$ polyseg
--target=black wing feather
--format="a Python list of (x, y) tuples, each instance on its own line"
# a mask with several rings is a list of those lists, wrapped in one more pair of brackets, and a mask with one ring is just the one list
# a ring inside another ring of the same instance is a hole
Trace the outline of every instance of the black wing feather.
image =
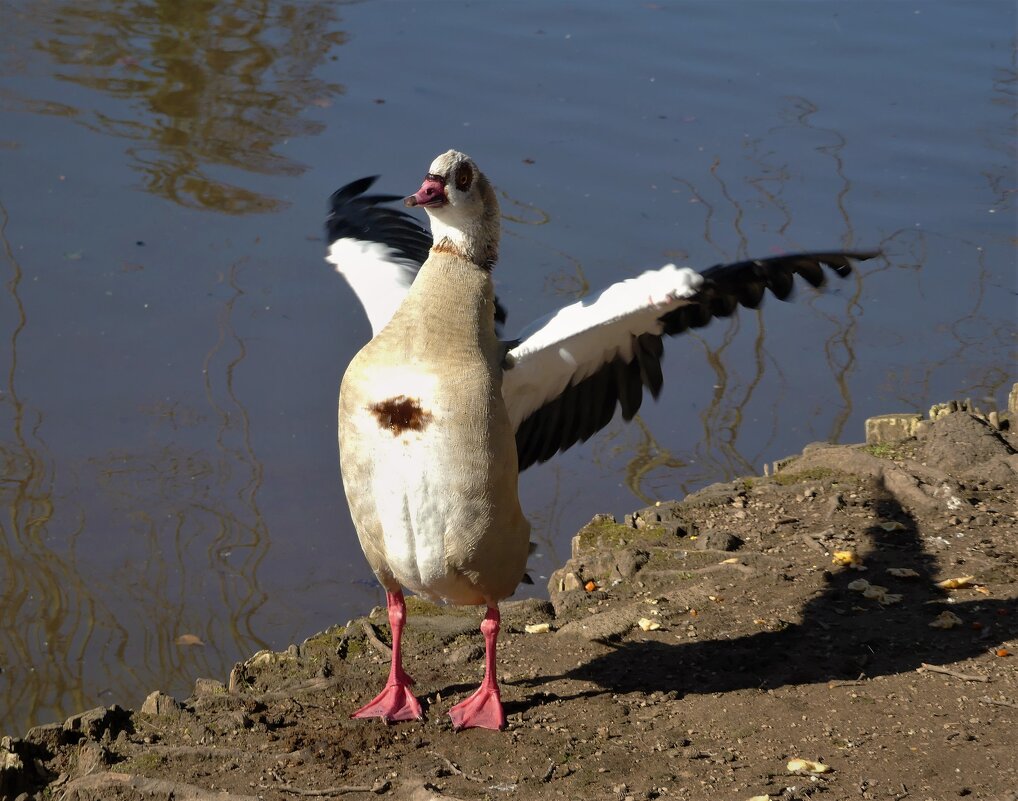
[(399, 200), (399, 195), (364, 195), (377, 180), (377, 176), (369, 176), (346, 184), (331, 195), (326, 223), (327, 240), (330, 244), (341, 238), (348, 238), (381, 243), (394, 249), (401, 256), (422, 265), (432, 245), (432, 235), (409, 214), (399, 209), (384, 205)]
[[(617, 408), (621, 408), (623, 419), (629, 420), (639, 411), (645, 387), (656, 399), (663, 384), (661, 365), (663, 342), (661, 334), (643, 333), (632, 344), (633, 357), (627, 362), (617, 357), (528, 416), (517, 429), (519, 469), (547, 460), (557, 452), (587, 439), (610, 422)], [(680, 306), (660, 317), (663, 335), (677, 335), (691, 328), (703, 327), (716, 317), (728, 317), (740, 306), (757, 309), (767, 291), (782, 301), (792, 297), (797, 274), (816, 289), (825, 284), (825, 266), (843, 279), (852, 272), (852, 261), (864, 261), (880, 255), (878, 251), (834, 251), (801, 253), (713, 266), (703, 271), (704, 284), (689, 304)]]

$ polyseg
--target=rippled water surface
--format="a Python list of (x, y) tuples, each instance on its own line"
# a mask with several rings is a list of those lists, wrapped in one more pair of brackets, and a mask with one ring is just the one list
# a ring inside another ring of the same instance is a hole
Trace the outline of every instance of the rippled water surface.
[(823, 295), (807, 292), (667, 344), (665, 393), (630, 425), (614, 424), (590, 442), (524, 474), (521, 492), (542, 548), (533, 572), (544, 577), (567, 556), (570, 535), (596, 511), (619, 513), (751, 471), (814, 440), (858, 441), (867, 416), (969, 395), (985, 406), (1002, 404), (1015, 372), (1015, 9), (1013, 3), (797, 2), (512, 4), (276, 2), (0, 0), (0, 713), (1, 733), (102, 703), (138, 704), (153, 687), (184, 696), (197, 674), (224, 678), (233, 662), (262, 647), (281, 648), (383, 601), (357, 547), (339, 482), (333, 407), (341, 374), (370, 331), (350, 291), (322, 260), (324, 200), (341, 182), (379, 172), (382, 191), (411, 193), (434, 155), (452, 146), (472, 154), (500, 189), (505, 220), (498, 289), (517, 325), (629, 274), (673, 260), (704, 267), (718, 261), (806, 248), (881, 247), (887, 254)]

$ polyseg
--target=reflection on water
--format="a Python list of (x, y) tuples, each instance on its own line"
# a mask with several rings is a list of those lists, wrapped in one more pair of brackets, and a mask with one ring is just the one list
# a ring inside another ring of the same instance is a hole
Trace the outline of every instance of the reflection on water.
[(334, 2), (308, 2), (189, 0), (35, 4), (22, 9), (44, 27), (34, 45), (59, 65), (57, 76), (122, 101), (113, 107), (74, 110), (78, 122), (130, 142), (127, 152), (146, 189), (183, 205), (235, 214), (270, 211), (280, 207), (282, 200), (235, 183), (247, 174), (292, 175), (306, 168), (279, 151), (289, 138), (320, 133), (323, 125), (301, 115), (310, 105), (327, 105), (344, 88), (316, 77), (315, 73), (334, 45), (342, 43), (344, 34), (330, 31), (335, 21)]
[[(204, 675), (219, 675), (228, 656), (266, 645), (255, 633), (250, 622), (267, 597), (258, 585), (258, 571), (271, 543), (257, 502), (264, 470), (251, 444), (249, 414), (234, 388), (234, 374), (246, 356), (246, 345), (233, 329), (232, 319), (237, 301), (245, 295), (238, 283), (238, 268), (234, 265), (228, 278), (232, 293), (222, 306), (218, 323), (218, 337), (203, 362), (208, 410), (154, 409), (159, 428), (168, 424), (170, 431), (155, 438), (165, 443), (144, 450), (115, 453), (92, 460), (100, 485), (129, 526), (127, 537), (136, 540), (138, 555), (110, 574), (137, 616), (150, 622), (137, 668), (152, 676), (174, 675), (197, 668)], [(209, 433), (208, 447), (185, 448), (170, 433), (190, 423)], [(196, 635), (205, 646), (189, 651), (176, 644), (181, 635)]]
[[(223, 676), (236, 657), (267, 644), (254, 630), (253, 619), (267, 600), (258, 573), (271, 543), (258, 501), (264, 470), (252, 444), (249, 410), (236, 390), (235, 377), (248, 352), (234, 325), (237, 306), (245, 302), (241, 267), (231, 266), (213, 297), (222, 298), (213, 338), (192, 370), (204, 376), (204, 404), (170, 396), (137, 404), (138, 418), (152, 421), (148, 433), (104, 453), (98, 450), (78, 461), (47, 446), (45, 415), (18, 391), (28, 365), (19, 363), (19, 347), (27, 333), (44, 342), (52, 320), (34, 312), (24, 299), (25, 269), (9, 240), (7, 209), (0, 205), (4, 276), (0, 308), (0, 336), (5, 345), (0, 406), (0, 636), (0, 731), (11, 731), (110, 699), (124, 703), (170, 681), (184, 687), (197, 675)], [(188, 207), (237, 214), (278, 210), (284, 202), (255, 186), (255, 176), (295, 176), (305, 168), (282, 151), (289, 139), (319, 133), (323, 125), (302, 115), (309, 107), (325, 108), (343, 88), (315, 74), (343, 34), (334, 31), (335, 4), (331, 2), (169, 2), (21, 3), (5, 8), (4, 67), (15, 74), (32, 72), (26, 41), (54, 64), (57, 79), (94, 92), (50, 99), (23, 95), (6, 86), (0, 96), (4, 111), (64, 116), (106, 136), (127, 141), (126, 157), (148, 192)], [(88, 355), (106, 363), (124, 355), (118, 344)], [(124, 375), (122, 391), (131, 392), (131, 378)]]
[[(854, 408), (851, 377), (858, 368), (859, 329), (865, 309), (862, 299), (867, 282), (889, 270), (912, 271), (918, 284), (922, 279), (920, 268), (927, 260), (926, 233), (914, 230), (898, 231), (877, 242), (858, 243), (849, 209), (853, 187), (851, 159), (844, 153), (849, 143), (842, 132), (813, 123), (819, 107), (804, 97), (791, 97), (782, 115), (787, 124), (771, 128), (760, 137), (746, 140), (744, 159), (730, 168), (717, 156), (710, 165), (710, 181), (699, 184), (675, 175), (672, 180), (688, 194), (692, 209), (700, 211), (702, 238), (726, 260), (760, 255), (754, 243), (764, 235), (777, 236), (786, 243), (774, 252), (810, 248), (816, 243), (788, 241), (793, 218), (783, 198), (785, 185), (800, 181), (807, 169), (815, 179), (821, 169), (820, 182), (837, 190), (831, 193), (832, 217), (842, 220), (842, 247), (876, 247), (884, 251), (884, 259), (858, 264), (849, 280), (830, 279), (837, 294), (816, 292), (802, 284), (792, 302), (809, 306), (813, 315), (807, 346), (823, 354), (828, 377), (812, 376), (810, 388), (827, 379), (842, 404), (822, 411), (830, 420), (824, 441), (843, 442)], [(741, 444), (758, 389), (766, 383), (769, 393), (797, 392), (781, 367), (797, 354), (772, 351), (767, 344), (767, 317), (784, 313), (772, 297), (757, 311), (742, 310), (729, 321), (714, 321), (711, 333), (686, 332), (683, 344), (666, 344), (666, 348), (700, 346), (713, 374), (713, 392), (699, 415), (702, 431), (690, 453), (675, 453), (659, 444), (663, 438), (640, 416), (629, 429), (615, 428), (595, 445), (596, 461), (606, 467), (613, 464), (624, 471), (627, 488), (644, 503), (681, 496), (712, 481), (759, 473), (779, 436), (780, 415), (764, 413), (754, 420), (751, 450)], [(948, 331), (959, 346), (933, 361), (919, 356), (899, 374), (888, 374), (885, 391), (901, 400), (906, 410), (922, 411), (922, 399), (930, 397), (930, 379), (966, 356), (968, 349), (989, 346), (1005, 355), (1014, 335), (1012, 326), (996, 324), (982, 313), (983, 298), (995, 273), (985, 268), (983, 247), (954, 241), (970, 248), (977, 263), (966, 293), (969, 299), (958, 307)], [(973, 370), (967, 392), (992, 404), (1015, 378), (983, 357)], [(797, 133), (802, 136), (795, 165), (777, 159), (790, 149), (781, 143)], [(661, 401), (667, 405), (681, 389), (674, 386), (677, 377), (666, 375), (666, 385), (673, 384)], [(725, 250), (718, 242), (737, 242), (734, 253)], [(814, 163), (802, 157), (803, 152), (818, 154)], [(561, 273), (552, 279), (556, 290), (563, 279)], [(747, 231), (747, 218), (759, 230)], [(999, 196), (999, 182), (990, 181)]]
[[(692, 453), (675, 455), (658, 444), (659, 438), (642, 418), (637, 421), (637, 431), (619, 435), (610, 452), (615, 460), (626, 450), (632, 453), (625, 468), (627, 487), (644, 502), (673, 497), (710, 481), (758, 472), (764, 455), (777, 440), (780, 417), (772, 413), (756, 424), (751, 453), (739, 442), (758, 388), (766, 381), (769, 387), (788, 387), (781, 365), (790, 357), (767, 347), (767, 319), (770, 314), (781, 314), (780, 303), (769, 297), (758, 311), (742, 309), (730, 321), (714, 321), (711, 332), (686, 332), (683, 343), (670, 344), (668, 348), (700, 346), (713, 373), (713, 391), (700, 416), (702, 433)], [(767, 237), (783, 242), (774, 252), (808, 249), (815, 244), (789, 241), (793, 217), (783, 197), (787, 184), (800, 181), (805, 169), (830, 173), (819, 177), (825, 186), (839, 187), (832, 197), (836, 216), (843, 224), (842, 247), (858, 247), (847, 208), (852, 187), (842, 153), (847, 144), (845, 136), (834, 130), (813, 125), (810, 119), (819, 109), (806, 98), (792, 97), (781, 114), (785, 122), (744, 143), (744, 153), (738, 164), (728, 165), (719, 156), (712, 159), (708, 178), (699, 185), (685, 177), (673, 176), (673, 181), (686, 192), (692, 209), (702, 214), (702, 237), (725, 261), (760, 255), (758, 242)], [(831, 380), (843, 402), (824, 438), (838, 442), (853, 409), (850, 380), (856, 364), (855, 343), (864, 273), (858, 269), (848, 281), (833, 280), (839, 291), (836, 304), (816, 305), (818, 294), (802, 283), (793, 302), (810, 305), (817, 319), (811, 325), (817, 333), (827, 327), (826, 339), (809, 344), (823, 354)], [(789, 150), (780, 143), (798, 136), (799, 151), (813, 152), (820, 157), (807, 165), (801, 160), (792, 165), (778, 158)], [(718, 243), (735, 241), (735, 252), (729, 252)], [(677, 384), (678, 376), (666, 376), (666, 384)], [(747, 230), (750, 218), (757, 230)], [(761, 436), (760, 425), (767, 426), (766, 434)], [(671, 392), (661, 402), (668, 403)]]
[[(18, 394), (18, 338), (30, 324), (19, 293), (23, 272), (6, 238), (6, 209), (0, 204), (0, 229), (5, 263), (10, 271), (2, 319), (13, 323), (3, 336), (9, 344), (9, 363), (0, 400), (0, 454), (2, 461), (0, 500), (7, 512), (0, 521), (0, 710), (15, 710), (28, 721), (57, 716), (71, 708), (85, 708), (112, 685), (117, 699), (144, 694), (157, 681), (173, 676), (222, 675), (234, 656), (266, 644), (255, 634), (250, 620), (267, 598), (258, 583), (258, 571), (270, 543), (257, 501), (263, 470), (251, 444), (248, 412), (234, 390), (234, 373), (245, 357), (245, 344), (232, 327), (233, 306), (243, 295), (235, 266), (228, 277), (232, 293), (222, 305), (216, 339), (203, 362), (208, 410), (185, 410), (177, 404), (151, 410), (158, 427), (149, 444), (87, 461), (119, 525), (104, 531), (103, 502), (75, 505), (75, 491), (54, 492), (58, 464), (42, 438), (43, 416)], [(185, 448), (173, 439), (176, 429), (209, 424), (208, 447)], [(106, 542), (115, 536), (131, 542), (123, 556), (96, 575)], [(176, 641), (182, 634), (196, 635), (205, 646), (184, 649)], [(72, 476), (71, 483), (89, 483), (88, 473)], [(98, 510), (100, 519), (91, 519), (88, 512)]]
[[(942, 325), (942, 340), (951, 342), (950, 347), (936, 351), (937, 358), (929, 358), (925, 352), (919, 352), (913, 361), (900, 369), (887, 371), (882, 390), (902, 403), (910, 411), (925, 412), (924, 401), (930, 397), (930, 385), (936, 375), (950, 365), (969, 364), (957, 389), (958, 398), (970, 398), (979, 406), (994, 408), (996, 398), (1004, 396), (1016, 378), (1014, 371), (1015, 319), (1000, 321), (985, 313), (987, 294), (995, 292), (1018, 294), (1015, 287), (1000, 284), (1000, 268), (994, 271), (987, 265), (985, 248), (977, 243), (914, 230), (902, 230), (889, 236), (883, 246), (889, 258), (887, 266), (871, 271), (870, 275), (886, 270), (896, 269), (911, 273), (916, 295), (924, 295), (922, 266), (928, 258), (931, 238), (940, 247), (950, 248), (960, 246), (967, 252), (964, 287), (952, 300), (951, 318)], [(987, 359), (987, 354), (1000, 353), (1000, 360)]]
[(639, 440), (635, 447), (635, 454), (629, 460), (626, 467), (625, 476), (626, 485), (634, 495), (646, 504), (650, 504), (658, 499), (657, 493), (649, 494), (643, 488), (644, 479), (659, 471), (663, 473), (673, 473), (687, 467), (684, 462), (672, 455), (670, 451), (659, 443), (641, 417), (637, 414), (630, 423), (638, 430)]
[[(0, 685), (2, 708), (11, 708), (15, 699), (32, 707), (41, 706), (62, 688), (81, 683), (69, 659), (56, 664), (39, 658), (51, 641), (65, 641), (84, 627), (87, 640), (89, 625), (80, 626), (86, 603), (78, 604), (73, 581), (68, 585), (66, 562), (52, 554), (46, 544), (48, 522), (53, 514), (52, 479), (53, 462), (43, 441), (37, 436), (42, 417), (22, 400), (18, 391), (18, 343), (28, 321), (20, 293), (24, 274), (7, 237), (8, 215), (6, 207), (0, 203), (0, 239), (6, 271), (2, 309), (3, 341), (9, 343), (0, 404), (2, 419), (0, 494), (5, 512), (0, 521)], [(38, 666), (24, 673), (23, 680), (15, 683), (3, 679), (19, 666)]]

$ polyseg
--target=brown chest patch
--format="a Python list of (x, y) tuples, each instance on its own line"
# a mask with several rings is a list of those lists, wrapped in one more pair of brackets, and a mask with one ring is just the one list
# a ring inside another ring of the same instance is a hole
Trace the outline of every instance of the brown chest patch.
[(406, 431), (421, 431), (432, 421), (432, 414), (423, 409), (418, 400), (404, 395), (400, 395), (372, 405), (368, 409), (377, 417), (380, 427), (389, 429), (395, 437)]
[(447, 238), (444, 238), (433, 245), (431, 249), (432, 252), (437, 253), (455, 256), (461, 258), (466, 258), (465, 254)]

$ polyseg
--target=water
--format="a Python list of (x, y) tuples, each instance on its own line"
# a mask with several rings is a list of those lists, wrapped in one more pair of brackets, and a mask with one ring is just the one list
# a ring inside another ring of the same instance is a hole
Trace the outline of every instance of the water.
[(671, 260), (697, 265), (805, 248), (880, 247), (888, 254), (821, 296), (809, 292), (666, 344), (665, 393), (630, 426), (619, 424), (522, 477), (523, 500), (542, 548), (533, 573), (544, 577), (568, 555), (569, 536), (595, 512), (623, 512), (762, 467), (816, 439), (859, 441), (866, 416), (969, 395), (985, 406), (1002, 403), (1015, 376), (1015, 10), (1012, 3), (776, 3), (516, 4), (406, 3), (28, 2), (0, 2), (0, 376), (0, 731), (13, 732), (101, 703), (135, 705), (155, 687), (184, 697), (197, 674), (224, 678), (232, 664), (259, 647), (281, 648), (383, 601), (358, 550), (339, 482), (334, 429), (336, 391), (345, 365), (370, 333), (350, 291), (322, 260), (324, 200), (341, 182), (381, 172), (381, 191), (413, 192), (434, 155), (452, 146), (473, 155), (499, 188), (505, 217), (498, 292), (510, 309), (510, 329), (629, 274)]

